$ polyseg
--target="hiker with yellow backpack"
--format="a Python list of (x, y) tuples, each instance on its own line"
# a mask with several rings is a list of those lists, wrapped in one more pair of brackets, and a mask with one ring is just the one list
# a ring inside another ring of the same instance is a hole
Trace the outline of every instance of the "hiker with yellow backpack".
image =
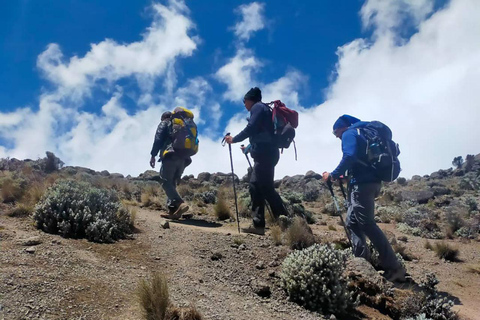
[(198, 151), (198, 136), (196, 124), (193, 120), (194, 116), (190, 110), (182, 107), (176, 107), (173, 112), (166, 112), (162, 114), (161, 121), (157, 128), (151, 153), (150, 166), (154, 169), (156, 160), (155, 157), (159, 154), (159, 162), (163, 162), (160, 169), (160, 178), (162, 186), (167, 196), (167, 203), (168, 213), (161, 216), (170, 219), (179, 219), (189, 210), (189, 206), (185, 204), (183, 200), (177, 192), (176, 187), (186, 167), (192, 163), (191, 156), (195, 155)]

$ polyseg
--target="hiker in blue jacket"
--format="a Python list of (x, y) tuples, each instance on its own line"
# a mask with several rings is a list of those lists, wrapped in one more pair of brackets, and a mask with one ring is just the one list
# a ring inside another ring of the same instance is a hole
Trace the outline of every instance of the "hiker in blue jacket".
[(367, 236), (379, 253), (380, 263), (385, 272), (384, 276), (390, 281), (405, 281), (405, 270), (399, 262), (388, 240), (376, 223), (374, 217), (375, 199), (379, 194), (381, 187), (381, 180), (377, 177), (373, 168), (369, 166), (366, 152), (367, 146), (367, 141), (358, 129), (368, 124), (348, 115), (342, 115), (333, 126), (333, 134), (342, 141), (342, 148), (343, 156), (337, 168), (332, 173), (324, 172), (322, 177), (325, 181), (329, 179), (338, 180), (348, 171), (349, 182), (348, 187), (348, 208), (346, 222), (346, 226), (349, 232), (353, 246), (353, 252), (356, 257), (363, 257), (370, 262), (371, 254), (366, 242)]
[(250, 151), (252, 157), (254, 161), (253, 170), (250, 180), (249, 187), (252, 202), (253, 220), (253, 224), (247, 228), (242, 228), (242, 232), (260, 234), (265, 234), (265, 201), (269, 202), (273, 215), (277, 218), (281, 215), (285, 215), (286, 211), (281, 198), (274, 188), (274, 173), (275, 167), (279, 160), (279, 151), (277, 146), (273, 142), (274, 129), (271, 110), (267, 105), (261, 102), (262, 97), (260, 88), (256, 87), (250, 89), (244, 96), (244, 104), (246, 108), (250, 113), (250, 117), (247, 125), (237, 136), (226, 136), (225, 141), (230, 144), (240, 142), (249, 137), (251, 146)]

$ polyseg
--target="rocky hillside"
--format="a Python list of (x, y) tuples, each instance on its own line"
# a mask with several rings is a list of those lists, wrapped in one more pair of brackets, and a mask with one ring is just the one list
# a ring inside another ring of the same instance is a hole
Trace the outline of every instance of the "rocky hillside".
[[(312, 171), (274, 181), (291, 214), (277, 222), (267, 215), (268, 231), (265, 236), (238, 234), (232, 187), (231, 175), (224, 173), (205, 173), (183, 176), (178, 191), (190, 205), (193, 218), (176, 222), (162, 220), (159, 215), (165, 208), (165, 197), (158, 182), (158, 172), (150, 170), (136, 177), (79, 167), (63, 166), (63, 162), (48, 152), (46, 158), (37, 160), (0, 159), (0, 237), (2, 254), (0, 258), (0, 319), (141, 319), (145, 310), (137, 295), (142, 279), (148, 282), (156, 272), (166, 275), (172, 305), (187, 308), (193, 303), (205, 319), (290, 319), (347, 318), (393, 319), (457, 319), (457, 313), (463, 319), (475, 319), (479, 313), (480, 292), (472, 283), (480, 283), (480, 215), (478, 206), (480, 185), (480, 155), (467, 157), (466, 163), (456, 162), (458, 169), (440, 170), (424, 177), (401, 178), (384, 186), (377, 202), (376, 217), (413, 279), (405, 285), (387, 283), (383, 278), (374, 252), (372, 264), (351, 257), (346, 237), (330, 196), (319, 174)], [(236, 177), (241, 225), (249, 224), (248, 176)], [(326, 288), (315, 293), (299, 290), (295, 281)], [(295, 268), (306, 265), (311, 270), (299, 278)], [(336, 270), (318, 280), (314, 275), (329, 269)], [(340, 189), (336, 186), (337, 199), (343, 199)], [(179, 320), (185, 312), (175, 311)], [(316, 258), (310, 261), (308, 251)], [(334, 297), (331, 292), (344, 292)]]

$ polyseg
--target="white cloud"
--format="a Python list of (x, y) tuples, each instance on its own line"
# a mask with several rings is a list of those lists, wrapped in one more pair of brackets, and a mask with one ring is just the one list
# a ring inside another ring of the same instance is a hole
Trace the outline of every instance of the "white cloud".
[(119, 44), (110, 38), (96, 44), (91, 44), (91, 50), (83, 57), (73, 56), (66, 62), (58, 44), (50, 44), (47, 48), (38, 58), (37, 65), (49, 80), (60, 88), (65, 90), (70, 94), (74, 93), (78, 97), (89, 93), (90, 88), (95, 85), (96, 81), (103, 79), (111, 83), (125, 77), (136, 76), (142, 91), (153, 91), (153, 79), (164, 74), (171, 62), (179, 56), (190, 56), (196, 48), (196, 42), (188, 33), (193, 27), (192, 21), (185, 15), (186, 7), (180, 2), (172, 0), (169, 7), (158, 4), (153, 4), (154, 19), (152, 24), (142, 36), (142, 40), (128, 44)]
[(367, 0), (362, 7), (360, 12), (363, 24), (365, 28), (374, 27), (377, 34), (383, 34), (386, 32), (406, 24), (409, 18), (415, 27), (424, 20), (433, 10), (434, 0), (397, 0), (393, 1), (389, 0)]
[(240, 40), (244, 41), (248, 41), (253, 33), (257, 31), (262, 30), (265, 26), (265, 17), (263, 16), (263, 12), (265, 7), (265, 3), (253, 2), (246, 5), (242, 5), (237, 8), (236, 12), (242, 16), (242, 20), (234, 26), (235, 34)]
[[(302, 108), (299, 93), (308, 77), (293, 69), (280, 78), (267, 82), (256, 79), (263, 65), (252, 51), (240, 46), (235, 56), (216, 72), (215, 77), (228, 86), (223, 98), (239, 102), (249, 88), (256, 85), (262, 88), (265, 102), (279, 98), (300, 112), (300, 126), (297, 131), (297, 144), (299, 160), (295, 162), (292, 148), (285, 151), (277, 168), (277, 178), (313, 169), (318, 172), (333, 169), (341, 157), (340, 142), (331, 135), (332, 124), (338, 116), (348, 113), (365, 120), (381, 120), (391, 127), (402, 151), (401, 159), (405, 176), (428, 173), (449, 165), (454, 156), (480, 151), (480, 127), (476, 124), (480, 118), (480, 92), (476, 87), (480, 80), (480, 43), (478, 39), (480, 9), (475, 0), (452, 0), (448, 6), (430, 15), (430, 1), (419, 1), (385, 2), (369, 0), (362, 11), (365, 26), (375, 28), (374, 37), (370, 39), (357, 39), (339, 48), (336, 75), (327, 91), (327, 102), (317, 106)], [(9, 145), (0, 147), (0, 155), (22, 158), (42, 157), (47, 149), (53, 151), (69, 165), (79, 165), (136, 175), (147, 169), (154, 132), (163, 111), (181, 103), (193, 109), (199, 121), (217, 125), (210, 131), (201, 132), (199, 153), (185, 173), (230, 171), (228, 147), (220, 146), (220, 139), (211, 138), (222, 129), (217, 126), (223, 110), (205, 76), (194, 78), (178, 88), (174, 67), (176, 58), (191, 54), (197, 41), (187, 34), (193, 24), (185, 14), (186, 10), (179, 1), (161, 9), (141, 41), (130, 44), (118, 44), (110, 39), (95, 45), (84, 57), (65, 60), (58, 47), (50, 46), (39, 58), (39, 66), (58, 90), (41, 96), (38, 109), (23, 108), (11, 113), (0, 114), (0, 135)], [(88, 94), (92, 87), (103, 85), (98, 79), (107, 80), (113, 93), (109, 101), (102, 105), (100, 115), (78, 110), (78, 103), (64, 102)], [(138, 79), (144, 108), (129, 115), (122, 104), (123, 90), (115, 84), (118, 79), (132, 76)], [(151, 71), (140, 61), (134, 62), (121, 58), (123, 52), (130, 52), (138, 47), (145, 51), (138, 55), (155, 59)], [(239, 109), (240, 113), (231, 118), (225, 130), (235, 135), (246, 125), (247, 111)], [(246, 172), (247, 163), (237, 144), (232, 146), (235, 170), (240, 177)], [(398, 41), (406, 14), (418, 31), (409, 38)], [(152, 92), (149, 84), (160, 77), (165, 77), (165, 102)], [(152, 34), (168, 42), (161, 44), (168, 49), (147, 45)], [(101, 55), (108, 52), (116, 58), (107, 61)], [(163, 58), (150, 57), (159, 49)], [(101, 43), (104, 49), (96, 49)]]
[(224, 98), (235, 102), (241, 100), (248, 89), (255, 85), (253, 82), (253, 75), (261, 68), (262, 64), (254, 55), (253, 51), (243, 48), (237, 49), (237, 51), (235, 56), (225, 65), (218, 70), (215, 75), (217, 79), (227, 85), (227, 90), (224, 94)]

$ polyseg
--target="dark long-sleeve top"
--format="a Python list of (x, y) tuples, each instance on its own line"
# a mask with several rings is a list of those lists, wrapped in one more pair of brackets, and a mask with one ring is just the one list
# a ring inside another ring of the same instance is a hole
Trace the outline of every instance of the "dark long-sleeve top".
[(268, 144), (272, 142), (273, 136), (273, 129), (272, 114), (270, 108), (262, 102), (256, 102), (252, 107), (250, 111), (250, 117), (247, 126), (238, 134), (232, 139), (234, 143), (242, 141), (249, 137), (251, 145), (253, 146), (257, 144)]
[(170, 143), (171, 143), (170, 128), (169, 129), (170, 121), (168, 120), (163, 120), (165, 121), (161, 121), (157, 128), (154, 139), (154, 141), (151, 152), (151, 155), (155, 157), (157, 154), (158, 156), (159, 151), (161, 151), (160, 156), (161, 159), (163, 156), (163, 152)]
[(367, 124), (367, 122), (357, 122), (346, 130), (342, 135), (342, 149), (343, 155), (338, 167), (330, 174), (334, 179), (338, 179), (342, 174), (343, 176), (348, 169), (348, 173), (351, 178), (350, 183), (380, 182), (380, 179), (377, 177), (373, 168), (364, 164), (369, 163), (366, 152), (367, 148), (367, 140), (360, 134), (358, 129)]

